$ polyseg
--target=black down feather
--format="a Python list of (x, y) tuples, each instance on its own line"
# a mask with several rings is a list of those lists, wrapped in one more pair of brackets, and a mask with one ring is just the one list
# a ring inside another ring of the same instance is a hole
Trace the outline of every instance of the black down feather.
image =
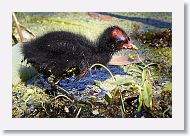
[[(107, 64), (110, 60), (113, 54), (119, 50), (123, 44), (127, 44), (129, 41), (129, 39), (125, 32), (120, 28), (116, 26), (113, 26), (106, 29), (99, 37), (96, 42), (92, 42), (85, 37), (75, 33), (62, 31), (52, 32), (48, 33), (43, 36), (31, 41), (24, 44), (22, 50), (23, 55), (25, 60), (26, 59), (28, 63), (31, 63), (39, 73), (41, 73), (48, 77), (48, 76), (53, 75), (60, 78), (64, 77), (69, 69), (75, 68), (75, 75), (79, 75), (83, 73), (92, 65), (96, 63)], [(118, 30), (116, 34), (113, 34), (114, 30)]]

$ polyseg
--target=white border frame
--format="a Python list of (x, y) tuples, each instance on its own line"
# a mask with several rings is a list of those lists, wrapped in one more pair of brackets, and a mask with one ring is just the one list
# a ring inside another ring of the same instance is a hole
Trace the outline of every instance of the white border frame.
[[(1, 127), (5, 130), (184, 130), (184, 8), (183, 1), (179, 0), (133, 0), (134, 1), (128, 0), (70, 0), (66, 2), (62, 1), (55, 1), (41, 0), (37, 1), (31, 0), (5, 0), (0, 2), (0, 28), (0, 60), (1, 68), (0, 72), (1, 78), (0, 84), (1, 90), (0, 101), (0, 113)], [(12, 118), (12, 75), (11, 77), (12, 69), (12, 41), (11, 37), (12, 25), (12, 18), (11, 14), (13, 11), (24, 12), (95, 12), (99, 11), (106, 12), (172, 12), (173, 41), (172, 52), (172, 89), (173, 87), (172, 96), (172, 118), (127, 118), (123, 119), (113, 118), (98, 119), (94, 118), (71, 118), (73, 119), (65, 118), (18, 118)]]

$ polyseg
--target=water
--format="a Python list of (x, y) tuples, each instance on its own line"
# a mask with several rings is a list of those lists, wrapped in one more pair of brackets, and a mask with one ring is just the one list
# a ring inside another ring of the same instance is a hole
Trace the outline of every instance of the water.
[[(76, 80), (76, 77), (72, 77), (66, 78), (62, 80), (60, 80), (58, 84), (63, 88), (68, 91), (74, 91), (78, 92), (78, 91), (82, 92), (87, 90), (85, 89), (92, 89), (92, 85), (93, 85), (95, 80), (100, 81), (104, 81), (109, 78), (111, 78), (111, 76), (109, 72), (106, 69), (102, 68), (94, 68), (90, 71), (88, 71), (86, 75), (78, 80)], [(107, 66), (106, 66), (112, 73), (114, 75), (126, 75), (126, 71), (125, 73), (119, 66), (115, 66), (109, 65)], [(36, 82), (36, 86), (40, 88), (42, 88), (42, 82), (43, 84), (45, 89), (49, 91), (53, 90), (52, 89), (47, 83), (46, 80), (42, 74), (39, 81), (38, 79)], [(32, 78), (25, 83), (28, 85), (34, 85), (35, 83), (35, 78)]]

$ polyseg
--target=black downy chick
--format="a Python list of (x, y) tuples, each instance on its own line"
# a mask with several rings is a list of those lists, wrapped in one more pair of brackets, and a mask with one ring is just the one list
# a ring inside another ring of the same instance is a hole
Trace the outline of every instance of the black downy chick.
[(120, 27), (116, 26), (112, 26), (106, 29), (99, 37), (96, 42), (92, 42), (85, 37), (80, 35), (69, 32), (61, 31), (52, 32), (48, 33), (43, 36), (31, 41), (24, 44), (22, 50), (24, 57), (27, 61), (29, 63), (40, 73), (47, 77), (52, 75), (59, 79), (66, 77), (64, 76), (69, 76), (68, 73), (70, 70), (75, 69), (75, 75), (79, 77), (83, 76), (88, 70), (90, 66), (96, 63), (107, 64), (110, 60), (113, 54), (118, 51), (122, 49), (126, 49), (133, 50), (137, 49), (137, 47), (131, 43), (130, 39), (127, 35)]

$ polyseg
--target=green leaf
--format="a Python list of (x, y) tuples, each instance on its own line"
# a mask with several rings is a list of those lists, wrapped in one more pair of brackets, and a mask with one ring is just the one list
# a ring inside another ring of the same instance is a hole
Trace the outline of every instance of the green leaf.
[(138, 99), (139, 101), (138, 110), (136, 111), (140, 112), (142, 106), (143, 98), (142, 94), (141, 92)]
[(127, 86), (131, 84), (134, 84), (136, 82), (134, 80), (127, 78), (117, 78), (116, 83), (116, 85), (120, 86), (121, 85), (126, 85)]
[(36, 71), (32, 66), (27, 64), (26, 61), (22, 62), (21, 64), (21, 61), (23, 61), (23, 57), (24, 58), (22, 53), (21, 52), (21, 51), (23, 44), (21, 43), (20, 43), (16, 44), (16, 45), (12, 47), (12, 84), (15, 85), (16, 85), (22, 81), (25, 81), (29, 79), (35, 75), (36, 75), (37, 72)]
[(115, 100), (115, 98), (118, 94), (119, 90), (119, 86), (116, 86), (115, 90), (114, 88), (112, 95), (113, 93), (112, 98), (112, 100)]
[(110, 92), (107, 92), (105, 95), (105, 100), (109, 103), (107, 104), (111, 104), (112, 98), (112, 94), (111, 96)]
[(141, 74), (143, 72), (141, 70), (135, 69), (131, 69), (126, 72), (131, 73), (136, 73)]
[(152, 85), (148, 82), (150, 81), (146, 80), (143, 85), (143, 98), (145, 106), (149, 108), (152, 108)]
[(144, 83), (146, 78), (147, 70), (145, 69), (143, 69), (142, 76), (142, 86)]

